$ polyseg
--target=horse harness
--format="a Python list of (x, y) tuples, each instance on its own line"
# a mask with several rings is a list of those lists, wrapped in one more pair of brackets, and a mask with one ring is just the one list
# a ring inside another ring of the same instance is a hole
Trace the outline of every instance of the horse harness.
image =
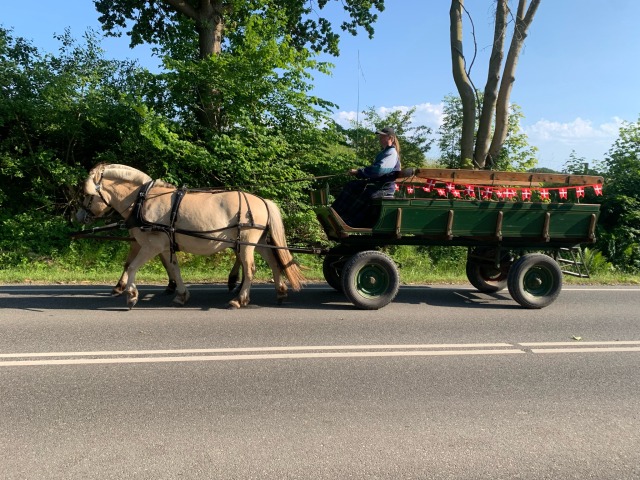
[[(175, 227), (180, 205), (185, 195), (190, 192), (197, 193), (208, 193), (215, 194), (227, 192), (226, 190), (190, 190), (184, 187), (178, 188), (174, 191), (171, 203), (171, 208), (168, 225), (159, 223), (151, 222), (144, 218), (143, 207), (156, 180), (151, 180), (140, 187), (137, 197), (132, 207), (132, 211), (125, 222), (126, 228), (139, 228), (142, 232), (157, 231), (165, 233), (169, 238), (171, 255), (180, 250), (179, 246), (176, 240), (176, 233), (208, 240), (234, 244), (234, 249), (237, 253), (241, 245), (257, 245), (247, 242), (240, 242), (240, 233), (243, 228), (259, 229), (266, 231), (268, 227), (266, 225), (256, 224), (253, 215), (246, 192), (238, 191), (239, 201), (238, 213), (236, 214), (238, 235), (235, 241), (217, 237), (212, 235), (233, 227), (233, 225), (207, 231), (197, 231), (181, 229)], [(242, 222), (242, 210), (243, 198), (246, 205), (246, 216), (248, 222)], [(266, 206), (268, 210), (266, 202), (262, 199)]]

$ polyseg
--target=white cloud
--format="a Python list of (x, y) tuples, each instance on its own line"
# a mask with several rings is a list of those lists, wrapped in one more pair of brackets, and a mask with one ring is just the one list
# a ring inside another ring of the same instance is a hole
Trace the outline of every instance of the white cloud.
[[(383, 107), (377, 108), (377, 113), (384, 116), (394, 111), (406, 112), (414, 107), (413, 124), (427, 126), (436, 131), (443, 121), (443, 104), (422, 103), (414, 106), (403, 106)], [(353, 111), (339, 111), (333, 117), (337, 123), (345, 127), (350, 126), (350, 121), (355, 121), (358, 117), (357, 112)], [(359, 117), (361, 121), (364, 116), (361, 112)]]
[(564, 123), (551, 121), (543, 119), (528, 127), (523, 128), (525, 132), (529, 137), (530, 141), (535, 144), (536, 140), (543, 141), (556, 141), (568, 144), (580, 144), (586, 141), (601, 140), (614, 141), (621, 125), (622, 119), (614, 117), (611, 122), (593, 126), (593, 122), (578, 117), (571, 122)]
[(570, 122), (556, 122), (543, 119), (530, 126), (523, 126), (523, 130), (527, 134), (530, 144), (539, 147), (538, 157), (539, 161), (538, 166), (560, 169), (569, 158), (572, 152), (588, 160), (602, 160), (617, 138), (623, 120), (617, 117), (613, 117), (610, 122), (595, 124), (591, 121), (579, 117)]

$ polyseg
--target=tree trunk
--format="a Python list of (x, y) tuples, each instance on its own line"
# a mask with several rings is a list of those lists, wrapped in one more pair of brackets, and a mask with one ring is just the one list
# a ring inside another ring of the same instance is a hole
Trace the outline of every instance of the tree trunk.
[[(224, 16), (228, 11), (230, 7), (227, 2), (220, 0), (202, 0), (196, 9), (183, 0), (164, 0), (176, 10), (195, 21), (199, 44), (199, 58), (204, 61), (209, 57), (221, 54), (224, 29)], [(196, 107), (196, 116), (200, 125), (205, 129), (219, 131), (222, 125), (222, 105), (221, 92), (208, 82), (204, 81), (197, 86), (199, 98)]]
[(475, 126), (476, 111), (475, 100), (475, 92), (470, 80), (465, 69), (465, 61), (463, 53), (462, 32), (462, 12), (464, 0), (452, 0), (450, 11), (450, 39), (453, 76), (461, 99), (463, 114), (463, 119), (461, 141), (461, 159), (463, 166), (473, 158)]
[(490, 145), (494, 114), (498, 95), (498, 87), (500, 79), (500, 72), (504, 55), (504, 45), (506, 34), (507, 17), (508, 7), (508, 0), (498, 0), (496, 10), (494, 34), (493, 46), (489, 64), (487, 81), (485, 87), (483, 99), (482, 109), (479, 121), (474, 157), (474, 163), (479, 168), (484, 168), (486, 163)]
[(214, 55), (220, 54), (222, 50), (222, 43), (224, 24), (223, 16), (225, 7), (222, 2), (212, 1), (203, 1), (198, 12), (197, 26), (199, 41), (200, 58), (204, 59)]
[(221, 53), (221, 49), (224, 26), (224, 15), (228, 12), (231, 7), (227, 2), (220, 0), (202, 0), (198, 8), (194, 8), (188, 3), (183, 0), (163, 0), (175, 10), (196, 22), (196, 27), (199, 39), (199, 54), (201, 59)]
[[(497, 158), (500, 153), (508, 132), (509, 100), (515, 78), (515, 73), (519, 55), (521, 51), (529, 27), (540, 3), (540, 0), (532, 0), (527, 10), (527, 0), (519, 0), (516, 22), (512, 39), (506, 61), (503, 75), (499, 90), (496, 108), (495, 130), (488, 154), (490, 159)], [(528, 12), (524, 15), (525, 10)]]

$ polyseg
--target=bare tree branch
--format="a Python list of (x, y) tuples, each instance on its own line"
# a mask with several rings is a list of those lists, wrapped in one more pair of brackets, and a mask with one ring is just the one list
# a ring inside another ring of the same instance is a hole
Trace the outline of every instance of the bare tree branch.
[(508, 133), (509, 100), (515, 78), (515, 73), (520, 52), (527, 36), (528, 29), (540, 4), (540, 0), (534, 0), (530, 3), (525, 16), (523, 17), (524, 10), (526, 6), (526, 0), (520, 0), (518, 7), (518, 14), (511, 43), (507, 57), (498, 95), (496, 110), (495, 130), (489, 150), (489, 158), (497, 158)]
[(462, 12), (464, 0), (452, 0), (450, 11), (450, 41), (452, 61), (452, 69), (453, 75), (461, 100), (463, 112), (463, 120), (461, 140), (461, 153), (462, 161), (464, 162), (473, 158), (476, 110), (475, 101), (475, 91), (465, 69), (465, 64), (463, 52), (462, 33)]

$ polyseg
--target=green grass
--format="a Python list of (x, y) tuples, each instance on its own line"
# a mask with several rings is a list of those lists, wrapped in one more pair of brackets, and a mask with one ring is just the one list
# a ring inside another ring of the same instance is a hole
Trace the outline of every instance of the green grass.
[[(114, 249), (98, 250), (91, 252), (75, 252), (62, 258), (33, 261), (16, 266), (0, 268), (0, 284), (86, 284), (115, 285), (121, 274), (127, 248), (118, 247)], [(399, 266), (401, 282), (405, 284), (468, 284), (465, 272), (466, 249), (453, 247), (433, 247), (429, 249), (403, 246), (391, 248), (388, 252)], [(202, 283), (226, 283), (229, 272), (234, 262), (234, 256), (230, 249), (210, 257), (199, 257), (178, 252), (178, 256), (184, 281), (191, 284)], [(594, 256), (591, 267), (592, 278), (585, 279), (564, 275), (564, 282), (568, 284), (599, 285), (640, 285), (640, 276), (618, 272), (607, 263)], [(153, 259), (138, 272), (136, 283), (165, 285), (167, 281), (167, 276), (159, 260)], [(295, 257), (302, 266), (305, 277), (312, 282), (324, 282), (322, 271), (322, 256), (299, 254)], [(256, 282), (269, 282), (273, 276), (261, 257), (256, 256)]]

